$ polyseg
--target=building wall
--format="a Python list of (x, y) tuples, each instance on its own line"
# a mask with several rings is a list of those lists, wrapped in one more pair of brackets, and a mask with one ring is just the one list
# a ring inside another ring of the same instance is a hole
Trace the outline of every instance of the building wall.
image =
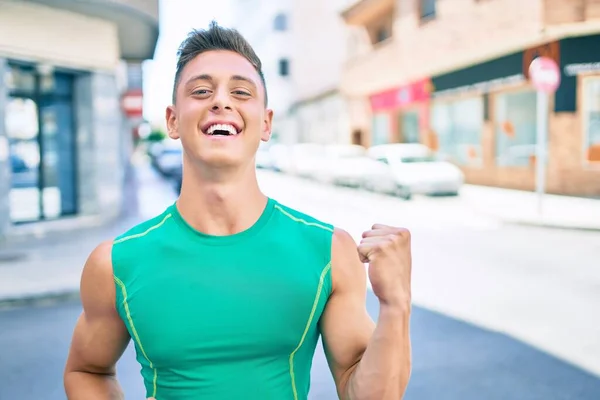
[(325, 144), (351, 144), (351, 131), (348, 118), (348, 108), (346, 100), (341, 95), (338, 91), (332, 91), (319, 97), (298, 105), (294, 112), (294, 118), (297, 125), (298, 133), (298, 141), (305, 142)]
[(121, 154), (124, 141), (128, 140), (128, 132), (123, 131), (123, 121), (118, 100), (116, 80), (113, 75), (105, 73), (94, 73), (80, 77), (76, 82), (75, 95), (77, 127), (77, 132), (78, 196), (80, 213), (85, 215), (96, 214), (103, 214), (109, 217), (119, 213), (122, 200), (125, 167)]
[(353, 26), (353, 32), (348, 34), (354, 49), (346, 64), (341, 85), (343, 92), (349, 96), (363, 96), (422, 77), (439, 74), (540, 44), (565, 36), (565, 32), (580, 35), (597, 31), (599, 24), (600, 4), (595, 0), (436, 0), (436, 18), (423, 22), (419, 16), (419, 0), (395, 0), (393, 39), (374, 45), (370, 44), (365, 27)]
[(291, 14), (293, 37), (291, 44), (294, 50), (293, 54), (294, 76), (297, 100), (302, 101), (314, 97), (338, 87), (344, 62), (347, 57), (347, 48), (346, 44), (347, 28), (340, 14), (341, 8), (346, 5), (346, 0), (333, 0), (329, 1), (313, 0), (294, 0), (292, 3)]
[[(9, 213), (9, 192), (11, 184), (10, 181), (10, 164), (8, 142), (3, 121), (5, 120), (6, 95), (7, 97), (6, 87), (0, 79), (0, 240), (10, 224)], [(6, 60), (0, 57), (0, 76), (5, 76)]]
[[(290, 9), (290, 1), (286, 0), (274, 3), (268, 0), (234, 0), (232, 6), (233, 14), (233, 26), (243, 34), (253, 47), (256, 53), (261, 59), (269, 97), (269, 107), (274, 110), (275, 117), (278, 121), (286, 115), (294, 99), (293, 84), (292, 78), (295, 72), (295, 67), (292, 62), (291, 27), (289, 23)], [(288, 18), (288, 29), (284, 31), (275, 31), (274, 26), (275, 16), (280, 13), (285, 14)], [(279, 76), (279, 61), (284, 58), (290, 60), (290, 76)]]
[(346, 0), (329, 1), (305, 0), (294, 0), (291, 11), (293, 40), (290, 44), (293, 49), (292, 61), (294, 66), (293, 76), (295, 96), (294, 112), (291, 116), (298, 141), (327, 144), (342, 143), (351, 143), (352, 136), (348, 120), (348, 109), (347, 102), (338, 90), (344, 62), (347, 56), (348, 47), (346, 45), (347, 28), (340, 14), (341, 9), (347, 4)]
[(0, 2), (0, 54), (6, 57), (33, 61), (50, 62), (74, 68), (93, 69), (106, 69), (111, 70), (117, 66), (119, 59), (119, 45), (116, 25), (110, 22), (66, 11), (54, 9), (50, 7), (24, 2), (17, 2), (10, 0)]

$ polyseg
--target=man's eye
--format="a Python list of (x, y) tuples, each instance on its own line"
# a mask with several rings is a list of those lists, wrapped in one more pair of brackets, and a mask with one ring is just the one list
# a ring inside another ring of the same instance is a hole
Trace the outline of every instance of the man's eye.
[(250, 94), (248, 92), (239, 90), (237, 91), (232, 92), (237, 95), (250, 96)]
[(198, 95), (204, 95), (209, 93), (209, 91), (205, 89), (198, 89), (200, 90), (196, 90), (191, 94)]

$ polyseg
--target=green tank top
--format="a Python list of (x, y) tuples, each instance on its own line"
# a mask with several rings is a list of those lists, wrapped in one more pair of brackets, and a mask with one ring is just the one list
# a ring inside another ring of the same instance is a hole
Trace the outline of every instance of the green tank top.
[(133, 339), (147, 394), (159, 400), (295, 400), (306, 399), (309, 391), (312, 359), (320, 333), (318, 323), (331, 291), (331, 244), (333, 227), (269, 199), (267, 205), (259, 219), (252, 227), (240, 233), (228, 236), (210, 236), (195, 230), (183, 220), (174, 203), (159, 216), (137, 226), (114, 240), (112, 253), (117, 309)]

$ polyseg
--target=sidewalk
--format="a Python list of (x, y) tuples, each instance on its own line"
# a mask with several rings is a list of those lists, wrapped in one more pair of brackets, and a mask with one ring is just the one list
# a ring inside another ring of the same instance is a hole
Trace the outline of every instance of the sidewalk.
[(536, 193), (523, 191), (471, 185), (465, 185), (461, 191), (461, 196), (475, 211), (487, 216), (497, 218), (506, 223), (562, 229), (571, 229), (591, 231), (600, 231), (600, 199), (592, 199), (545, 194), (542, 198), (542, 211), (541, 216), (538, 210), (538, 197)]
[(93, 249), (102, 241), (111, 239), (142, 221), (159, 214), (176, 198), (172, 185), (160, 178), (149, 166), (141, 164), (135, 167), (136, 178), (140, 184), (137, 195), (137, 211), (121, 218), (110, 224), (101, 226), (91, 225), (84, 230), (79, 229), (72, 232), (65, 231), (55, 235), (50, 235), (36, 240), (36, 245), (32, 249), (30, 242), (21, 241), (14, 243), (7, 249), (3, 249), (0, 255), (0, 307), (25, 304), (50, 298), (55, 299), (77, 297), (78, 293), (81, 271), (87, 258)]

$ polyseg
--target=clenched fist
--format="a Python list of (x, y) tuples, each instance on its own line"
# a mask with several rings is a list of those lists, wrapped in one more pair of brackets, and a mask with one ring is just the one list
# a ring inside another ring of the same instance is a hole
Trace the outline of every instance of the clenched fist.
[(412, 264), (410, 232), (406, 229), (379, 224), (374, 224), (371, 230), (364, 232), (358, 250), (361, 261), (369, 264), (368, 274), (374, 294), (378, 297), (381, 304), (403, 306), (410, 304), (411, 298), (411, 272)]

